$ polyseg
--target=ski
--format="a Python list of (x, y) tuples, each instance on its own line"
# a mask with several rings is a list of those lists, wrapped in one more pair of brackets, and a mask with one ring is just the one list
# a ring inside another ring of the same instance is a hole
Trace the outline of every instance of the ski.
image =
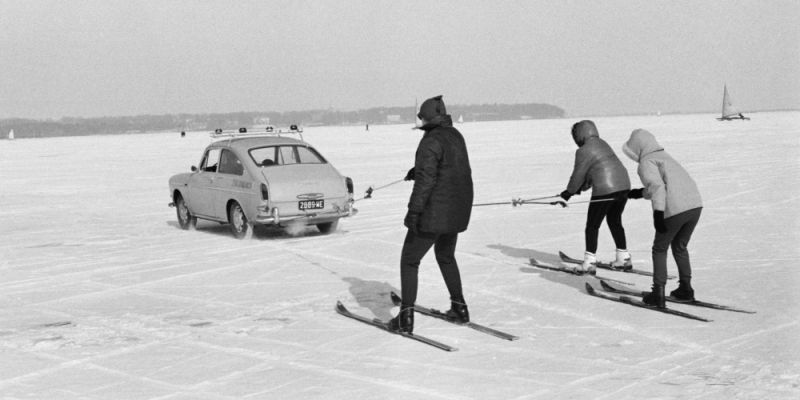
[(579, 276), (585, 276), (592, 277), (601, 281), (608, 281), (624, 285), (632, 286), (634, 284), (632, 283), (618, 280), (610, 278), (603, 277), (599, 277), (595, 275), (582, 272), (578, 272), (570, 268), (539, 263), (536, 259), (530, 257), (529, 261), (530, 265), (540, 268), (555, 271), (563, 272), (574, 275)]
[[(472, 322), (462, 323), (449, 319), (446, 314), (438, 310), (418, 305), (414, 305), (415, 312), (436, 318), (458, 325), (465, 326), (484, 333), (503, 339), (511, 341), (519, 339), (517, 336), (504, 332), (493, 329), (489, 327)], [(391, 291), (391, 298), (393, 303), (398, 306), (401, 304), (401, 297), (395, 293)]]
[[(671, 296), (667, 296), (666, 300), (671, 302), (696, 306), (728, 311), (752, 314), (757, 313), (754, 311), (746, 310), (734, 307), (700, 301), (696, 300), (692, 301), (685, 301), (677, 299)], [(616, 288), (605, 282), (601, 282), (603, 289), (609, 292), (637, 296), (642, 296), (647, 292), (624, 288)]]
[[(611, 263), (606, 263), (597, 261), (595, 264), (597, 268), (605, 269), (615, 271), (636, 274), (653, 277), (652, 272), (641, 270), (635, 269), (625, 270), (621, 268), (612, 266)], [(569, 263), (578, 264), (582, 264), (583, 260), (576, 259), (571, 257), (560, 251), (559, 250), (559, 255), (562, 261)], [(672, 275), (668, 275), (667, 279), (675, 279), (676, 277)]]
[(692, 314), (668, 308), (660, 308), (649, 305), (640, 300), (629, 297), (624, 295), (619, 297), (596, 291), (588, 282), (585, 285), (588, 293), (593, 296), (609, 300), (623, 303), (638, 307), (669, 314), (700, 321), (706, 322), (710, 322), (711, 320)]
[(376, 327), (385, 331), (418, 341), (425, 344), (450, 352), (458, 350), (456, 348), (448, 345), (426, 337), (411, 333), (397, 332), (390, 329), (389, 330), (388, 323), (375, 318), (371, 319), (351, 312), (339, 301), (337, 301), (336, 309), (338, 313), (344, 316), (364, 323)]

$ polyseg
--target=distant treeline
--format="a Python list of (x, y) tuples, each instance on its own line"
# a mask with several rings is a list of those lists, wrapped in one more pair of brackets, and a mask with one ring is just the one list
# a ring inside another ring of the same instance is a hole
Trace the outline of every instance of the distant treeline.
[[(218, 128), (227, 129), (257, 125), (271, 125), (282, 127), (294, 124), (302, 126), (383, 124), (414, 124), (416, 111), (414, 107), (381, 107), (352, 111), (320, 110), (282, 112), (243, 112), (212, 114), (193, 114), (147, 115), (115, 117), (83, 118), (66, 117), (56, 120), (10, 119), (0, 120), (0, 137), (6, 140), (9, 131), (13, 129), (15, 138), (67, 136), (155, 132), (213, 130)], [(461, 119), (465, 122), (480, 121), (563, 118), (565, 114), (564, 110), (553, 105), (529, 103), (531, 104), (502, 104), (458, 105), (448, 106), (448, 110), (455, 122)]]

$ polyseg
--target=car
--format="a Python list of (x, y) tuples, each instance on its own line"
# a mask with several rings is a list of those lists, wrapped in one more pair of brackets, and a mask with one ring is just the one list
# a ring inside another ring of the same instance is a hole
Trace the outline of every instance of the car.
[(235, 238), (251, 238), (254, 225), (270, 225), (282, 227), (299, 224), (314, 225), (324, 234), (336, 230), (339, 219), (355, 215), (352, 179), (341, 174), (313, 147), (302, 139), (302, 129), (293, 124), (287, 131), (269, 126), (260, 132), (243, 128), (233, 131), (216, 130), (210, 134), (212, 141), (204, 150), (198, 166), (191, 166), (191, 172), (176, 174), (169, 178), (170, 206), (176, 208), (178, 224), (182, 229), (195, 229), (198, 218), (228, 224)]

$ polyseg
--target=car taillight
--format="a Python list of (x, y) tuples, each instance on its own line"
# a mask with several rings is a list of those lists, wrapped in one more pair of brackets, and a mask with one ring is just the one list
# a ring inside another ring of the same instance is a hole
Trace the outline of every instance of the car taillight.
[(350, 177), (346, 177), (346, 185), (348, 192), (348, 193), (353, 194), (354, 190), (353, 182), (351, 178)]
[(269, 200), (269, 195), (268, 190), (266, 184), (262, 183), (261, 184), (260, 186), (261, 190), (261, 195), (263, 200)]

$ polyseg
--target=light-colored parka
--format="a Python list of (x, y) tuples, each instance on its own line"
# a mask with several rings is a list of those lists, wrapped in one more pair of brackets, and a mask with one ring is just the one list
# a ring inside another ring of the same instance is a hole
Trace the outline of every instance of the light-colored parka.
[(702, 200), (699, 191), (695, 182), (684, 168), (666, 152), (651, 133), (642, 129), (637, 129), (632, 132), (630, 137), (623, 147), (623, 152), (639, 164), (637, 172), (644, 186), (643, 197), (651, 200), (653, 210), (663, 211), (666, 218), (697, 208), (702, 207)]

